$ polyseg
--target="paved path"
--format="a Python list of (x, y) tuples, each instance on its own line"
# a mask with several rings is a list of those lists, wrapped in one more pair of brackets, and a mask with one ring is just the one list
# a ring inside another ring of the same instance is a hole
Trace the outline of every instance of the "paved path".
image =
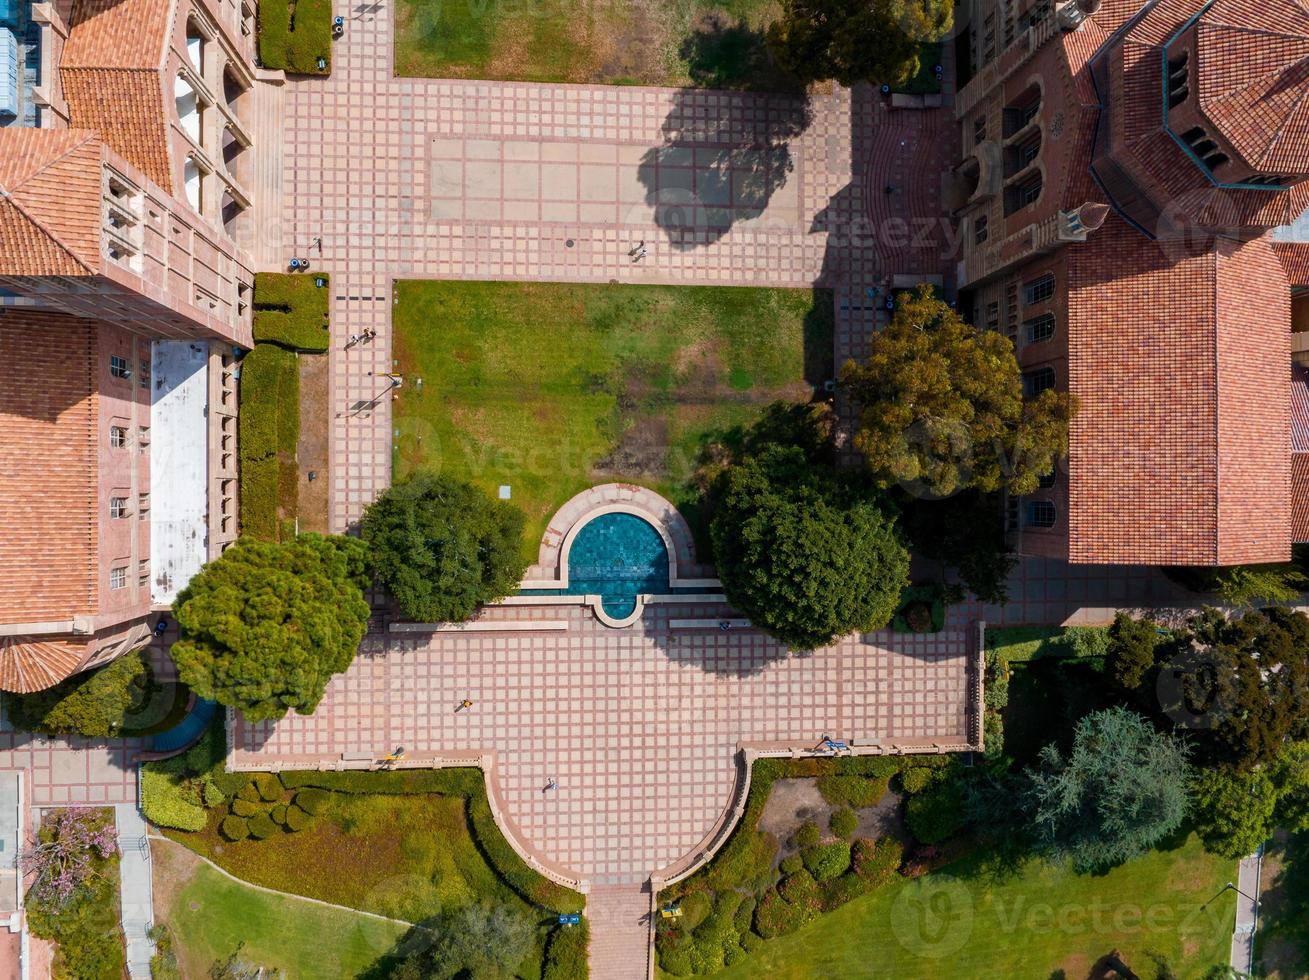
[(115, 805), (115, 820), (120, 851), (121, 920), (127, 948), (127, 962), (129, 974), (134, 980), (151, 977), (150, 959), (153, 953), (153, 944), (147, 935), (154, 922), (150, 852), (146, 825), (134, 803)]
[(1230, 963), (1232, 968), (1244, 974), (1252, 974), (1254, 967), (1254, 939), (1258, 918), (1258, 901), (1260, 897), (1260, 872), (1262, 860), (1263, 844), (1255, 853), (1244, 858), (1239, 863), (1237, 885), (1239, 890), (1236, 898), (1237, 910), (1231, 946)]

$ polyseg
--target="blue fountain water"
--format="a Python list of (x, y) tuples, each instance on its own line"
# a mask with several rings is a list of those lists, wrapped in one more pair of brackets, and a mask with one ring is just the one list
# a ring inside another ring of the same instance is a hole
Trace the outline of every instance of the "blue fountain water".
[(669, 562), (664, 540), (649, 522), (632, 514), (610, 513), (593, 518), (584, 525), (573, 540), (568, 557), (569, 587), (565, 590), (542, 590), (545, 594), (600, 595), (605, 613), (616, 619), (623, 619), (634, 611), (638, 594), (665, 593), (669, 591)]

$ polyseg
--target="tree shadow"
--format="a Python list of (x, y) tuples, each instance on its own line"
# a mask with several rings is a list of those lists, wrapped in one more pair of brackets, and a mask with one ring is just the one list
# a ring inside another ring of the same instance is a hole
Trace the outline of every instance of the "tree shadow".
[[(679, 90), (662, 128), (664, 143), (645, 152), (638, 167), (638, 178), (645, 189), (645, 204), (654, 210), (654, 220), (677, 251), (688, 251), (714, 243), (738, 221), (758, 219), (795, 169), (788, 144), (807, 129), (812, 119), (810, 100), (799, 83), (772, 66), (760, 30), (713, 15), (705, 19), (679, 49), (697, 86)], [(800, 220), (798, 205), (777, 218), (791, 226)]]

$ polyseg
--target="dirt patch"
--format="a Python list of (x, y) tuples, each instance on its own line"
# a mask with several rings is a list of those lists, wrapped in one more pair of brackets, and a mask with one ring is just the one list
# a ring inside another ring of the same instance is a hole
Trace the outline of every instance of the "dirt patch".
[[(773, 834), (781, 844), (778, 861), (796, 851), (789, 841), (799, 827), (809, 821), (815, 822), (826, 836), (830, 836), (828, 824), (831, 813), (838, 808), (827, 803), (819, 792), (816, 778), (785, 778), (774, 783), (758, 823), (758, 830)], [(877, 804), (855, 811), (859, 823), (854, 838), (892, 836), (906, 845), (910, 839), (902, 819), (901, 796), (889, 790)]]
[(642, 416), (631, 421), (625, 426), (613, 451), (596, 462), (593, 468), (593, 475), (597, 477), (610, 476), (661, 479), (667, 474), (670, 426), (666, 418), (659, 416)]
[(169, 912), (173, 907), (178, 895), (189, 882), (201, 862), (199, 857), (183, 846), (174, 842), (150, 838), (154, 911), (156, 918), (166, 920)]
[(300, 354), (297, 358), (300, 392), (300, 429), (296, 455), (298, 467), (297, 502), (298, 530), (303, 532), (329, 533), (328, 495), (331, 482), (328, 465), (328, 354)]

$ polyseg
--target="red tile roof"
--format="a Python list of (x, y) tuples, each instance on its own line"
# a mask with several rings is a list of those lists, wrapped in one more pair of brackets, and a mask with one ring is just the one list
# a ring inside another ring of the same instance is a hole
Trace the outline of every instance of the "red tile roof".
[(101, 232), (101, 144), (92, 133), (73, 130), (26, 129), (13, 127), (0, 130), (0, 273), (15, 275), (86, 275), (99, 269)]
[(18, 636), (14, 637), (0, 637), (0, 690), (21, 693), (30, 693), (48, 688), (71, 675), (84, 662), (94, 649), (94, 645), (86, 638), (68, 638), (52, 639), (41, 637)]
[(172, 23), (171, 0), (76, 0), (69, 33), (60, 58), (60, 74), (72, 127), (98, 131), (107, 144), (167, 191), (174, 190), (169, 159), (167, 119), (169, 110), (161, 77), (167, 54), (166, 40)]
[(1309, 369), (1302, 366), (1293, 364), (1290, 400), (1291, 448), (1294, 453), (1309, 453)]
[(1200, 255), (1174, 255), (1148, 243), (1114, 215), (1085, 245), (1069, 248), (1069, 388), (1081, 401), (1070, 435), (1069, 554), (1072, 561), (1153, 564), (1226, 564), (1286, 560), (1289, 549), (1290, 479), (1287, 367), (1289, 360), (1289, 298), (1280, 264), (1266, 242), (1226, 243)]
[(1297, 452), (1292, 454), (1292, 513), (1291, 517), (1292, 527), (1292, 540), (1297, 543), (1309, 543), (1309, 453)]
[(1290, 286), (1295, 287), (1309, 286), (1309, 242), (1273, 241), (1272, 246), (1282, 264)]

